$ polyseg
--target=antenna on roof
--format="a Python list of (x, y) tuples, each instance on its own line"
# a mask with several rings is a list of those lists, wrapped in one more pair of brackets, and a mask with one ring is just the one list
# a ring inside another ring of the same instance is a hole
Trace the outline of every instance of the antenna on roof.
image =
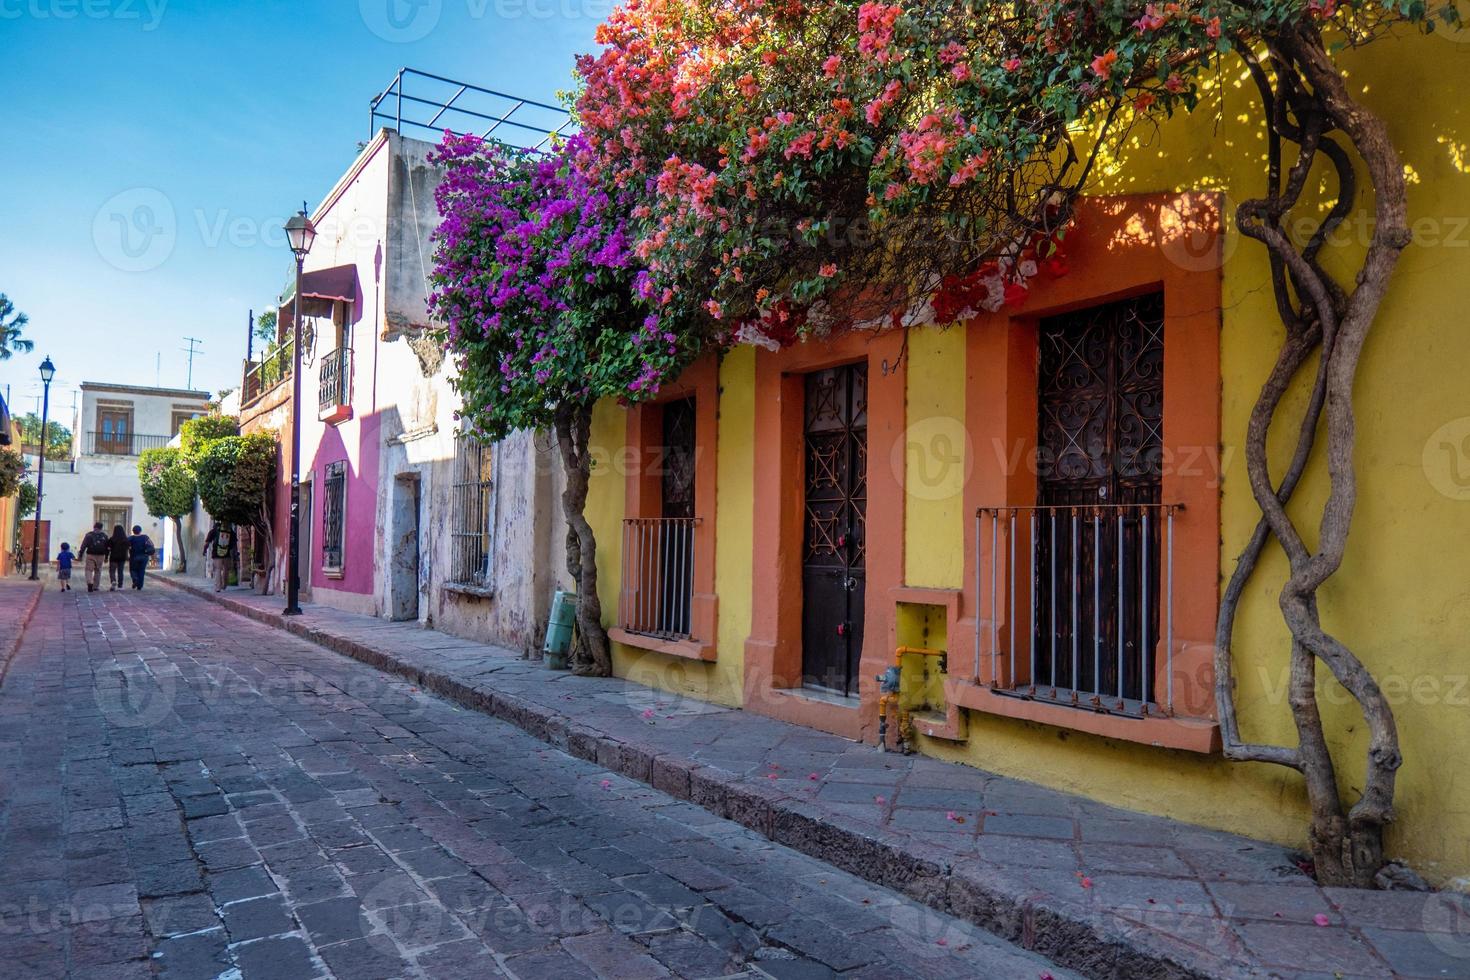
[(185, 337), (184, 339), (188, 342), (189, 346), (184, 349), (188, 355), (188, 370), (186, 386), (187, 390), (192, 390), (192, 368), (195, 352), (202, 352), (202, 342), (199, 338)]

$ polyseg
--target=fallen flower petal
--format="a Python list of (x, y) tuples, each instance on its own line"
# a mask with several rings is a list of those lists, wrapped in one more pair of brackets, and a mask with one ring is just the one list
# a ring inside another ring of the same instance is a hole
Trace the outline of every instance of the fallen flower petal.
[(1330, 918), (1325, 914), (1319, 913), (1314, 916), (1313, 920), (1316, 925), (1320, 927), (1326, 927), (1330, 925)]

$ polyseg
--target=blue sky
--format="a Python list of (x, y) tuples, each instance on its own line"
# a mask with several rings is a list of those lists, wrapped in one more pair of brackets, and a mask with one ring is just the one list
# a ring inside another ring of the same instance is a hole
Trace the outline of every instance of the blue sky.
[(18, 413), (35, 409), (40, 359), (49, 353), (59, 370), (52, 392), (53, 418), (69, 419), (76, 384), (88, 380), (183, 387), (186, 380), (185, 336), (203, 340), (193, 368), (193, 386), (212, 391), (239, 385), (248, 310), (268, 307), (289, 277), (292, 261), (278, 228), (304, 199), (314, 205), (327, 192), (369, 135), (368, 103), (404, 66), (547, 102), (569, 87), (574, 54), (592, 49), (595, 26), (609, 12), (609, 0), (0, 0), (0, 44), (7, 66), (0, 85), (7, 146), (0, 158), (0, 289), (32, 319), (27, 331), (36, 351), (0, 363), (0, 384)]

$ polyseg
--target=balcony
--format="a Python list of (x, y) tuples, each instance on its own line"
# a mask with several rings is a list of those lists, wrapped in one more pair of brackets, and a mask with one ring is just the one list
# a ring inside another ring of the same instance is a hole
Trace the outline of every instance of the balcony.
[(125, 431), (91, 431), (84, 433), (83, 455), (122, 456), (139, 456), (143, 450), (166, 447), (171, 440), (172, 436), (138, 434)]
[(351, 348), (341, 348), (323, 356), (319, 374), (319, 419), (329, 424), (337, 424), (352, 417), (351, 402), (352, 355)]
[(242, 385), (242, 407), (252, 404), (283, 381), (291, 378), (293, 371), (293, 345), (290, 340), (275, 349), (268, 352), (257, 362), (246, 362)]

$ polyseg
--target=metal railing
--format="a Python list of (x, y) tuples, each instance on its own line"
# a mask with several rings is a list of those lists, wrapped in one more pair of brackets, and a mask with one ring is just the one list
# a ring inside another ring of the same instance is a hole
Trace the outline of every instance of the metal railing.
[(242, 384), (242, 405), (249, 405), (281, 382), (290, 378), (294, 370), (293, 351), (293, 341), (288, 341), (277, 348), (262, 355), (261, 360), (254, 362), (246, 361)]
[(622, 582), (618, 623), (627, 632), (670, 640), (693, 640), (691, 614), (695, 535), (700, 518), (630, 518), (623, 521)]
[(350, 404), (350, 392), (352, 372), (352, 349), (343, 347), (325, 354), (322, 359), (319, 375), (319, 407), (323, 412)]
[(171, 440), (171, 436), (139, 434), (128, 432), (97, 432), (89, 431), (84, 434), (84, 455), (116, 455), (135, 456), (147, 449), (166, 447)]
[[(998, 693), (1134, 717), (1173, 712), (1173, 556), (1175, 521), (1182, 504), (1138, 504), (989, 507), (978, 510), (975, 530), (976, 584), (982, 619), (975, 638), (975, 676), (979, 681), (988, 645), (990, 687)], [(1163, 691), (1156, 679), (1159, 653), (1164, 657)]]
[(463, 135), (471, 134), (527, 149), (542, 150), (554, 137), (571, 133), (574, 123), (566, 108), (524, 98), (405, 67), (397, 72), (387, 88), (371, 101), (369, 139), (375, 136), (380, 123), (404, 135), (405, 126), (418, 131), (419, 137), (437, 141), (446, 130)]

